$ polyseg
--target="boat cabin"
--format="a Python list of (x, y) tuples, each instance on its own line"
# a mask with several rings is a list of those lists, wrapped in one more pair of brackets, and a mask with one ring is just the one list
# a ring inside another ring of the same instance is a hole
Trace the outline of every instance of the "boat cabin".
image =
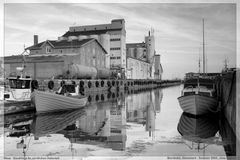
[(9, 84), (5, 85), (4, 100), (13, 101), (21, 101), (30, 100), (31, 88), (31, 83), (32, 79), (29, 77), (22, 77), (19, 76), (15, 77), (10, 77), (6, 79), (8, 79), (8, 83)]
[(211, 96), (209, 97), (215, 96), (215, 84), (213, 79), (203, 78), (192, 78), (190, 79), (186, 79), (184, 83), (184, 88), (182, 92), (182, 96), (193, 95), (193, 94), (197, 94), (205, 96)]
[(10, 88), (15, 89), (30, 89), (31, 78), (8, 78), (9, 82), (9, 84)]

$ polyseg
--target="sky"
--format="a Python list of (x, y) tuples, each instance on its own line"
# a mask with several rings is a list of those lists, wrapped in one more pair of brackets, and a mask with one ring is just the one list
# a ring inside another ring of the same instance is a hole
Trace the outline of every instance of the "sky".
[(199, 72), (198, 62), (200, 57), (202, 62), (202, 20), (204, 17), (205, 27), (205, 51), (207, 58), (207, 72), (220, 72), (224, 65), (224, 60), (227, 59), (229, 67), (236, 67), (236, 5), (228, 3), (90, 3), (21, 3), (6, 3), (4, 6), (4, 50), (5, 56), (20, 54), (23, 52), (24, 48), (33, 45), (33, 35), (37, 34), (39, 37), (39, 42), (47, 40), (55, 40), (66, 32), (70, 26), (102, 24), (110, 24), (112, 19), (117, 19), (121, 18), (125, 19), (126, 29), (126, 43), (135, 43), (142, 42), (152, 27), (154, 30), (156, 53), (161, 55), (161, 62), (163, 69), (163, 79), (182, 78), (186, 72)]

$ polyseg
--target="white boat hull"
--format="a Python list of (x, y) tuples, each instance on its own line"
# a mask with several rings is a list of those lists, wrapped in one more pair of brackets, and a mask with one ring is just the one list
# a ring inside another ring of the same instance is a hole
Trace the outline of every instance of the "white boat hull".
[(87, 103), (87, 97), (81, 98), (80, 99), (76, 97), (71, 97), (60, 95), (54, 93), (39, 91), (35, 90), (33, 93), (32, 98), (36, 108), (37, 113), (50, 112), (62, 110), (73, 109), (78, 109), (84, 107)]
[(215, 97), (210, 97), (196, 94), (194, 95), (192, 95), (182, 96), (178, 98), (179, 103), (181, 107), (184, 112), (189, 113), (193, 115), (201, 115), (215, 112), (217, 111), (218, 103), (217, 99), (213, 98)]

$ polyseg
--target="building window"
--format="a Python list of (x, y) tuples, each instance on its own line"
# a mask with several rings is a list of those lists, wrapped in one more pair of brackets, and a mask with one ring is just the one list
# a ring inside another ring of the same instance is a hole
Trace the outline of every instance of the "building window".
[(110, 48), (110, 50), (120, 50), (120, 48), (118, 47), (116, 48)]
[(119, 57), (110, 57), (110, 59), (121, 59), (121, 57), (117, 56)]
[(110, 41), (120, 41), (120, 38), (112, 38), (114, 39), (110, 39)]
[(51, 53), (52, 51), (51, 47), (50, 46), (46, 46), (46, 53)]

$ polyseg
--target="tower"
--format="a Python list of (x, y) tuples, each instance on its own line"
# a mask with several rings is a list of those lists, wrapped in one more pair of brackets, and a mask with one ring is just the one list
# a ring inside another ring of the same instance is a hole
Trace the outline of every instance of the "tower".
[(148, 32), (148, 36), (145, 37), (145, 41), (147, 52), (147, 62), (152, 63), (153, 63), (154, 56), (155, 52), (155, 41), (154, 32), (152, 28), (151, 31)]

